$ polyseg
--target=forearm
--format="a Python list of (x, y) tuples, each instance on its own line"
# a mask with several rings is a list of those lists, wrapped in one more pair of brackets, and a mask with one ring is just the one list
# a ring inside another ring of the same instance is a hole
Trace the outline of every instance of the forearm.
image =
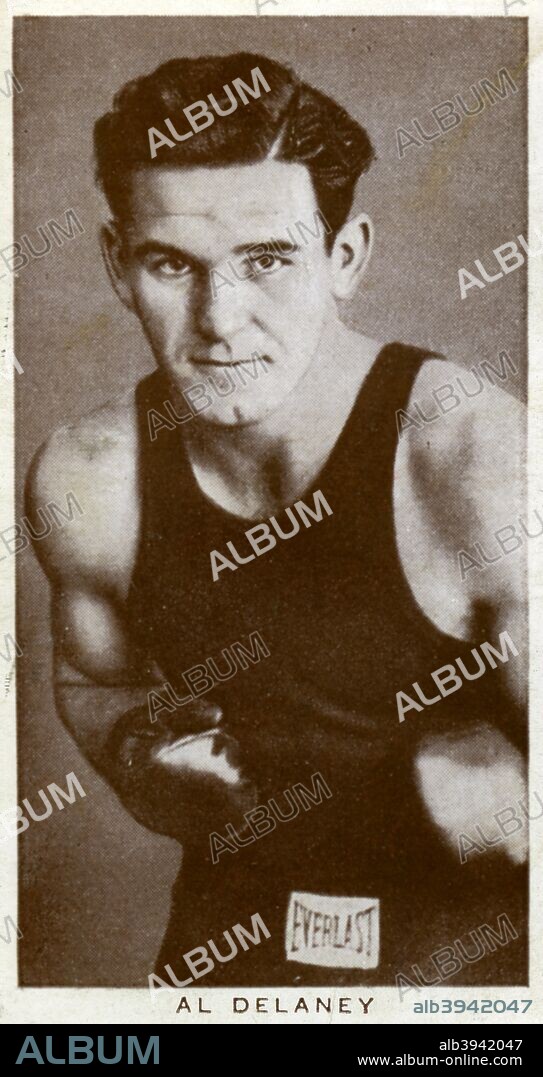
[(148, 703), (148, 693), (154, 685), (138, 685), (100, 686), (68, 682), (64, 680), (56, 684), (56, 702), (60, 717), (73, 736), (85, 756), (108, 783), (131, 815), (150, 830), (177, 836), (178, 831), (171, 796), (161, 799), (160, 791), (164, 791), (168, 776), (163, 773), (153, 753), (164, 742), (166, 731), (163, 722), (152, 721)]
[(55, 700), (59, 716), (76, 741), (82, 752), (99, 772), (103, 772), (104, 751), (108, 736), (119, 719), (127, 712), (137, 707), (148, 708), (148, 693), (157, 684), (150, 683), (143, 685), (130, 684), (115, 686), (103, 686), (81, 683), (68, 679), (63, 679), (55, 683)]
[(65, 682), (57, 685), (57, 699), (61, 715), (87, 757), (111, 786), (131, 815), (147, 828), (189, 844), (207, 844), (210, 831), (231, 818), (234, 811), (248, 810), (257, 803), (254, 785), (242, 772), (237, 743), (221, 729), (222, 710), (210, 701), (198, 700), (155, 717), (150, 711), (147, 694), (153, 685), (108, 687), (70, 685)]

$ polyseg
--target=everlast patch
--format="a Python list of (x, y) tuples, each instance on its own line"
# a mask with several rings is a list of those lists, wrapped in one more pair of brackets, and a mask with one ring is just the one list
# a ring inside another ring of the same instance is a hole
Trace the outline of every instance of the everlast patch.
[(377, 967), (379, 959), (379, 900), (372, 898), (343, 897), (313, 894), (306, 892), (291, 892), (287, 915), (285, 943), (287, 960), (324, 967), (373, 969)]

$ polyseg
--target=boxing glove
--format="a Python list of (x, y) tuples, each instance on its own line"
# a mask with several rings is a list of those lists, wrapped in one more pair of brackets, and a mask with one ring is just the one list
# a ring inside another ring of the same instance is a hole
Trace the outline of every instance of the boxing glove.
[[(483, 722), (478, 722), (468, 729), (429, 734), (421, 738), (415, 758), (415, 770), (419, 792), (427, 812), (449, 847), (458, 856), (462, 835), (466, 846), (468, 837), (472, 848), (482, 841), (480, 829), (494, 838), (486, 847), (502, 853), (516, 864), (526, 863), (528, 849), (528, 826), (522, 826), (522, 816), (514, 811), (526, 796), (525, 764), (520, 752), (500, 731)], [(497, 828), (497, 816), (509, 813), (502, 830)], [(519, 825), (505, 829), (513, 821)]]
[(243, 773), (238, 742), (224, 731), (222, 709), (209, 701), (197, 700), (179, 712), (166, 715), (151, 723), (147, 705), (126, 712), (117, 722), (105, 742), (101, 770), (125, 806), (138, 822), (155, 831), (177, 839), (187, 846), (208, 845), (210, 832), (219, 830), (259, 803), (256, 785)]

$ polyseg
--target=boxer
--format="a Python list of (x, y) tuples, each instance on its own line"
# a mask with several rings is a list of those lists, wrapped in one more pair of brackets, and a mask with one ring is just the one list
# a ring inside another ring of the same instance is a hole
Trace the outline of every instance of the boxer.
[[(351, 214), (355, 186), (374, 158), (369, 135), (340, 105), (267, 57), (242, 53), (171, 61), (122, 88), (94, 130), (97, 176), (112, 213), (100, 232), (103, 255), (115, 293), (140, 322), (158, 369), (122, 396), (53, 433), (36, 455), (29, 478), (28, 512), (72, 489), (85, 510), (82, 516), (35, 545), (52, 587), (58, 712), (83, 750), (141, 824), (180, 840), (186, 852), (157, 969), (229, 924), (258, 911), (272, 933), (269, 942), (209, 973), (209, 983), (391, 983), (405, 953), (411, 962), (497, 912), (524, 915), (526, 828), (467, 866), (458, 864), (457, 836), (524, 794), (523, 729), (527, 655), (525, 567), (521, 551), (461, 578), (456, 556), (523, 513), (523, 418), (513, 397), (494, 388), (398, 439), (395, 416), (416, 401), (427, 415), (433, 390), (463, 374), (452, 362), (417, 347), (371, 339), (342, 323), (342, 304), (362, 283), (374, 236), (367, 213)], [(475, 674), (472, 647), (486, 640), (498, 647), (503, 631), (514, 641), (519, 656), (445, 694), (441, 704), (398, 724), (395, 693), (458, 659)], [(258, 628), (271, 656), (235, 678), (227, 670), (211, 690), (203, 676), (199, 698), (150, 717), (149, 692), (167, 680), (182, 699), (181, 673)], [(260, 813), (259, 839), (212, 864), (208, 836), (231, 822), (240, 836), (258, 808), (287, 788), (319, 771), (333, 794), (320, 808), (276, 828)], [(193, 136), (149, 155), (149, 130), (208, 98), (227, 110), (226, 86), (236, 78), (254, 90), (246, 106), (199, 125)], [(242, 548), (245, 533), (273, 516), (287, 539), (212, 579), (210, 551)], [(525, 952), (519, 943), (514, 957), (462, 969), (463, 982), (523, 982)], [(189, 397), (194, 417), (149, 435), (149, 413), (184, 412)], [(322, 526), (296, 528), (287, 509), (303, 498)], [(308, 242), (296, 243), (296, 221), (315, 228)], [(368, 925), (363, 944), (354, 946), (351, 924)], [(256, 67), (270, 89), (259, 96), (251, 79)], [(320, 490), (332, 513), (324, 518), (312, 492)], [(266, 366), (266, 376), (249, 376), (256, 354)], [(232, 391), (232, 371), (246, 372)]]

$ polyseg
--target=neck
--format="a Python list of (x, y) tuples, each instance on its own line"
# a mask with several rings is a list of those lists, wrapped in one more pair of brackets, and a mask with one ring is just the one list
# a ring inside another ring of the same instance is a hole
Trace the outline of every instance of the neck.
[(377, 343), (347, 329), (339, 322), (330, 332), (299, 383), (278, 408), (258, 421), (247, 425), (229, 427), (199, 421), (188, 424), (184, 432), (189, 457), (196, 472), (220, 477), (234, 495), (244, 501), (247, 511), (264, 504), (273, 508), (285, 505), (300, 487), (304, 488), (328, 457), (352, 408), (358, 390), (378, 351)]

